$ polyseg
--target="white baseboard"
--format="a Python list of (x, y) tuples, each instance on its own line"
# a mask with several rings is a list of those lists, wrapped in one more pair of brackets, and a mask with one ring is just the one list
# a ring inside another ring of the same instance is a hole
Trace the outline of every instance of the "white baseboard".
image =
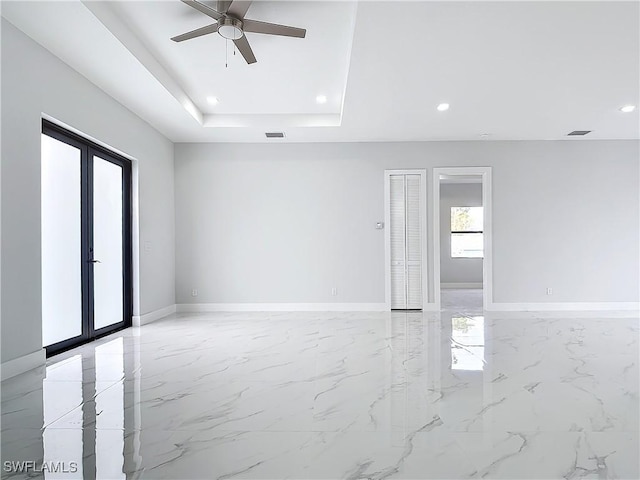
[(39, 350), (34, 352), (12, 360), (5, 362), (1, 364), (1, 379), (2, 381), (33, 369), (44, 366), (46, 362), (46, 353), (44, 349)]
[(132, 322), (133, 326), (141, 326), (152, 322), (177, 312), (176, 311), (176, 306), (175, 304), (145, 314), (140, 316), (132, 316)]
[(640, 311), (640, 302), (563, 302), (561, 303), (493, 303), (484, 308), (488, 311)]
[(441, 283), (440, 286), (441, 289), (482, 289), (483, 287), (482, 282), (461, 282), (459, 283)]
[(423, 305), (422, 311), (436, 312), (440, 311), (440, 309), (437, 305), (436, 303), (427, 303)]
[(388, 309), (385, 303), (210, 303), (206, 304), (177, 304), (177, 312), (245, 312), (302, 311), (386, 311)]

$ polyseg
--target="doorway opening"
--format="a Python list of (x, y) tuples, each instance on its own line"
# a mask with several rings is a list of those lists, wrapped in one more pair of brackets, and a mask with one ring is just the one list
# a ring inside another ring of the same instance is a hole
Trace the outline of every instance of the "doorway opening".
[(491, 167), (457, 167), (455, 168), (435, 168), (433, 183), (433, 226), (434, 292), (437, 309), (473, 313), (488, 309), (492, 302), (491, 207)]
[(41, 181), (42, 309), (42, 341), (48, 357), (131, 325), (132, 315), (132, 302), (131, 161), (49, 121), (43, 120), (41, 141), (42, 169)]

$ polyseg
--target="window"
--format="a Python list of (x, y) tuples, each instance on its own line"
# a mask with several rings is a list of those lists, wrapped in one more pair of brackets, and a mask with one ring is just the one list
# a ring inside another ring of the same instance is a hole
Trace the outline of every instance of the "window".
[(451, 207), (451, 258), (483, 258), (483, 207)]

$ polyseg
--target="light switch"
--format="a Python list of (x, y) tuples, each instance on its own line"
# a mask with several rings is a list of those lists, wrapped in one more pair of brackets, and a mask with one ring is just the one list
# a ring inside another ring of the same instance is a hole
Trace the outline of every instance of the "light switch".
[(375, 228), (378, 229), (383, 229), (384, 227), (384, 222), (377, 222)]
[(144, 251), (147, 252), (151, 252), (152, 248), (152, 242), (148, 241), (144, 242)]

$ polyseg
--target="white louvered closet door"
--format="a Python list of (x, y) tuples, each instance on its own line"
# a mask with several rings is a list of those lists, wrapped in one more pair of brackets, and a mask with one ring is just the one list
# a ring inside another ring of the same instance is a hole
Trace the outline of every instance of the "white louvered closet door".
[(420, 175), (390, 175), (390, 234), (391, 288), (391, 309), (422, 309), (422, 251), (420, 203)]
[(390, 250), (391, 272), (391, 309), (406, 309), (406, 279), (405, 266), (406, 248), (405, 233), (406, 229), (405, 194), (405, 175), (392, 175), (390, 178)]

